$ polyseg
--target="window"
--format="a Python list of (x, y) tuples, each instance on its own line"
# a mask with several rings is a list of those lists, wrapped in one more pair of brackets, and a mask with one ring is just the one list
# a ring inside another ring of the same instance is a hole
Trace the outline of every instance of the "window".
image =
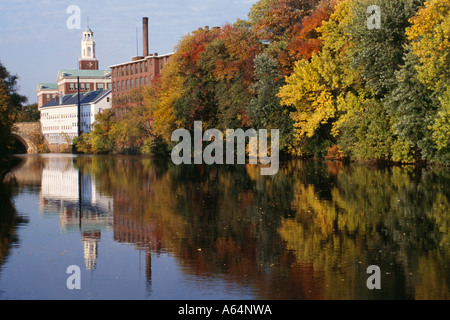
[(135, 87), (137, 88), (139, 85), (139, 81), (137, 77), (135, 80)]
[(97, 86), (97, 90), (103, 90), (104, 88), (104, 84), (102, 83), (98, 83)]
[(148, 85), (148, 77), (145, 77), (145, 85)]
[(88, 90), (90, 90), (90, 85), (88, 82), (86, 85), (86, 90), (90, 91)]
[(75, 88), (74, 83), (70, 83), (69, 86), (70, 90), (72, 90), (72, 92)]
[(85, 85), (86, 84), (82, 83), (80, 85), (80, 90), (85, 90)]

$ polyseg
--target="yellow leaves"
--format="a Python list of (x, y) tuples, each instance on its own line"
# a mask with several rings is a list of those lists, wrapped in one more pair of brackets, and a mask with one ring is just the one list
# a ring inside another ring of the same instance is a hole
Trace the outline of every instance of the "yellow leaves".
[(172, 59), (170, 63), (164, 68), (160, 82), (156, 83), (156, 87), (154, 91), (149, 91), (144, 94), (146, 105), (150, 110), (153, 117), (153, 123), (152, 128), (156, 134), (160, 136), (170, 143), (171, 134), (176, 126), (177, 117), (174, 108), (175, 102), (183, 96), (183, 80), (178, 73), (178, 64), (176, 59)]
[(433, 132), (433, 137), (436, 141), (439, 150), (441, 150), (450, 147), (450, 86), (448, 86), (444, 96), (440, 99), (442, 106), (441, 110), (438, 112), (437, 117), (435, 123), (432, 128)]
[(419, 75), (419, 80), (430, 88), (435, 89), (443, 85), (448, 79), (448, 69), (450, 50), (450, 43), (449, 39), (450, 31), (450, 2), (447, 0), (430, 0), (425, 3), (425, 7), (421, 8), (418, 12), (416, 16), (411, 19), (411, 27), (406, 29), (406, 34), (412, 45), (414, 53), (418, 56), (421, 63), (417, 68)]
[(324, 21), (322, 27), (317, 29), (322, 35), (323, 46), (321, 51), (309, 60), (301, 60), (296, 63), (294, 71), (290, 77), (286, 78), (286, 85), (282, 87), (278, 95), (283, 105), (294, 106), (296, 110), (292, 114), (297, 140), (313, 137), (321, 125), (325, 124), (337, 117), (339, 104), (337, 99), (353, 86), (358, 78), (358, 72), (351, 70), (346, 52), (348, 45), (348, 38), (344, 30), (346, 25), (351, 21), (350, 6), (350, 1), (340, 1), (337, 5), (336, 9), (328, 21)]

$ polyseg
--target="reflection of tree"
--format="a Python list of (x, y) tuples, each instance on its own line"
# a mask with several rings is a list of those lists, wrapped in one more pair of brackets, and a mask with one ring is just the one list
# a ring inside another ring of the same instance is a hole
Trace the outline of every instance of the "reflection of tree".
[(18, 217), (14, 204), (12, 200), (13, 195), (12, 192), (12, 187), (9, 185), (5, 185), (0, 182), (0, 203), (2, 207), (0, 213), (0, 268), (7, 258), (11, 247), (18, 244), (19, 240), (17, 236), (17, 227), (21, 224), (27, 223), (27, 220), (21, 217)]
[[(125, 231), (136, 233), (125, 240), (149, 252), (167, 251), (178, 258), (184, 272), (198, 276), (220, 276), (226, 281), (242, 288), (251, 288), (256, 297), (266, 299), (349, 299), (408, 297), (412, 298), (447, 297), (449, 290), (449, 278), (445, 271), (449, 261), (448, 237), (449, 213), (449, 193), (444, 186), (449, 186), (450, 176), (432, 171), (415, 171), (407, 169), (375, 169), (331, 163), (289, 161), (282, 166), (278, 175), (271, 177), (260, 176), (256, 166), (173, 166), (164, 161), (139, 157), (88, 157), (76, 159), (76, 165), (95, 176), (98, 191), (114, 197), (114, 222), (132, 226)], [(383, 292), (368, 292), (366, 268), (373, 264), (379, 265), (383, 272)], [(115, 239), (120, 242), (123, 237), (116, 234)], [(432, 296), (425, 292), (434, 292)]]
[[(327, 298), (351, 299), (367, 297), (368, 291), (363, 287), (366, 267), (373, 264), (379, 265), (385, 272), (385, 298), (408, 295), (412, 298), (425, 296), (412, 290), (417, 286), (423, 291), (435, 292), (435, 297), (443, 297), (449, 295), (448, 274), (444, 266), (449, 264), (448, 227), (450, 211), (448, 205), (449, 193), (445, 186), (449, 186), (450, 176), (439, 175), (442, 180), (437, 182), (433, 172), (410, 172), (406, 169), (398, 168), (379, 170), (351, 166), (337, 174), (335, 183), (327, 183), (331, 186), (331, 198), (320, 197), (317, 190), (321, 186), (303, 181), (297, 181), (295, 198), (292, 205), (297, 212), (295, 218), (283, 219), (280, 234), (287, 242), (288, 248), (294, 251), (298, 261), (313, 264), (315, 272), (323, 274), (326, 284), (330, 288), (327, 292)], [(327, 179), (327, 172), (318, 170), (314, 180)], [(426, 265), (433, 269), (428, 272), (423, 267), (424, 261), (431, 262)], [(389, 276), (395, 273), (396, 283), (389, 282)], [(441, 268), (433, 268), (433, 264), (439, 261)], [(431, 281), (434, 276), (442, 282)], [(347, 285), (339, 284), (340, 280)]]

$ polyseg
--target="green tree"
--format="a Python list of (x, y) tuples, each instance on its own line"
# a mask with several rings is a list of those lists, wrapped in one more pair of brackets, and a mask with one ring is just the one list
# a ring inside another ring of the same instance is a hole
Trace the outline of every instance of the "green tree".
[(407, 29), (406, 33), (411, 43), (414, 54), (418, 57), (419, 63), (416, 64), (417, 76), (420, 81), (435, 93), (439, 100), (440, 106), (437, 111), (434, 124), (431, 127), (433, 134), (433, 138), (436, 142), (440, 159), (446, 161), (450, 161), (450, 71), (450, 5), (448, 1), (444, 0), (428, 0), (425, 4), (411, 20), (412, 26)]
[(114, 152), (116, 145), (114, 138), (112, 135), (111, 129), (114, 123), (114, 116), (111, 110), (106, 110), (103, 112), (98, 114), (95, 121), (93, 130), (90, 135), (91, 135), (91, 139), (92, 151), (99, 154), (109, 154)]
[(0, 166), (4, 165), (5, 161), (9, 160), (10, 150), (10, 143), (12, 138), (11, 132), (14, 124), (11, 109), (10, 97), (7, 93), (5, 86), (2, 79), (0, 77)]
[(24, 105), (18, 113), (16, 119), (17, 122), (39, 122), (40, 120), (40, 112), (38, 108), (38, 107), (37, 103), (25, 106)]
[(17, 75), (12, 75), (3, 65), (0, 60), (0, 78), (3, 82), (5, 92), (9, 97), (9, 102), (11, 107), (11, 111), (16, 115), (20, 112), (23, 104), (27, 102), (27, 98), (25, 96), (18, 94), (19, 88), (17, 83), (19, 78)]
[(256, 82), (250, 87), (255, 95), (247, 107), (247, 111), (256, 129), (280, 129), (280, 148), (287, 147), (292, 138), (293, 130), (293, 122), (290, 116), (291, 109), (281, 105), (280, 98), (276, 95), (284, 84), (284, 78), (277, 61), (264, 52), (255, 58), (255, 78)]
[(396, 83), (384, 102), (388, 115), (392, 117), (392, 125), (395, 133), (401, 140), (406, 142), (404, 154), (398, 154), (394, 160), (405, 160), (413, 157), (416, 161), (424, 159), (429, 160), (434, 160), (437, 152), (437, 147), (433, 137), (432, 127), (435, 121), (437, 111), (440, 103), (431, 90), (419, 81), (417, 72), (418, 58), (413, 54), (410, 47), (405, 59), (405, 63), (396, 73)]
[(0, 61), (0, 162), (3, 162), (2, 166), (5, 161), (9, 161), (9, 157), (11, 153), (11, 147), (14, 140), (11, 134), (17, 113), (18, 113), (22, 105), (28, 99), (18, 93), (18, 87), (17, 85), (18, 75), (11, 75)]
[(450, 20), (450, 3), (445, 0), (427, 0), (425, 4), (410, 21), (412, 25), (406, 30), (406, 34), (412, 45), (413, 51), (419, 59), (420, 63), (417, 67), (419, 80), (430, 88), (442, 94), (447, 91), (450, 81)]
[[(357, 1), (352, 1), (352, 7), (353, 17), (352, 22), (348, 27), (348, 32), (354, 49), (351, 54), (353, 67), (360, 68), (362, 77), (366, 82), (366, 86), (375, 93), (377, 97), (383, 98), (391, 89), (396, 80), (395, 73), (403, 64), (403, 60), (405, 53), (405, 46), (407, 38), (406, 33), (406, 28), (410, 26), (409, 19), (415, 15), (419, 7), (424, 1), (422, 0), (401, 0), (397, 1), (381, 0), (361, 0)], [(367, 24), (368, 19), (367, 8), (372, 5), (377, 5), (381, 11), (381, 29), (368, 29)]]

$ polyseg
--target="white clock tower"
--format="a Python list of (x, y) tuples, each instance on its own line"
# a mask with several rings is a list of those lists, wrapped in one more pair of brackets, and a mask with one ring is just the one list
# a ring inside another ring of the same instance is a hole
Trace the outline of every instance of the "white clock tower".
[(81, 43), (81, 57), (79, 60), (79, 70), (99, 70), (99, 59), (96, 57), (95, 48), (94, 32), (88, 26), (83, 33), (83, 37)]

